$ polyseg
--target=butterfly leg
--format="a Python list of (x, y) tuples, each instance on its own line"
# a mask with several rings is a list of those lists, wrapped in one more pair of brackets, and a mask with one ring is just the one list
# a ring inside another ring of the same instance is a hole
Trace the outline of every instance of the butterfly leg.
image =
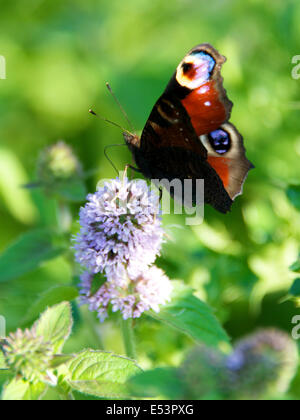
[(124, 175), (122, 176), (126, 177), (128, 170), (129, 169), (138, 173), (142, 173), (140, 172), (142, 171), (130, 164), (127, 164), (125, 167), (124, 171)]
[(163, 195), (163, 191), (162, 188), (159, 188), (159, 202), (163, 201), (162, 200)]
[(132, 165), (131, 164), (127, 164), (125, 168), (125, 174), (129, 168), (130, 169), (136, 172), (141, 173), (141, 170), (137, 168), (136, 168)]

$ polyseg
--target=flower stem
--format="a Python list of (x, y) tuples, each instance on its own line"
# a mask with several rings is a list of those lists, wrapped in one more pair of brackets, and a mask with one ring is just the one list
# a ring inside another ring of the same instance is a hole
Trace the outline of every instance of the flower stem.
[(70, 400), (75, 400), (75, 398), (72, 392), (72, 390), (70, 387), (68, 390), (58, 385), (56, 389), (59, 394), (61, 400), (66, 401)]
[(136, 354), (133, 326), (133, 320), (131, 319), (125, 320), (121, 317), (121, 327), (123, 338), (124, 345), (127, 357), (128, 357), (135, 360), (137, 359)]
[(85, 324), (88, 326), (92, 334), (92, 335), (97, 342), (97, 349), (102, 350), (104, 350), (104, 346), (100, 333), (98, 326), (95, 325), (95, 320), (90, 311), (82, 311), (83, 316)]
[(75, 398), (72, 392), (69, 392), (67, 397), (67, 401), (68, 400), (72, 401), (75, 400)]
[(75, 400), (74, 396), (72, 392), (70, 392), (65, 394), (61, 393), (60, 396), (61, 400), (67, 401), (71, 401)]
[(57, 200), (57, 220), (58, 226), (61, 232), (64, 233), (69, 233), (71, 228), (72, 221), (72, 217), (69, 205), (61, 200)]

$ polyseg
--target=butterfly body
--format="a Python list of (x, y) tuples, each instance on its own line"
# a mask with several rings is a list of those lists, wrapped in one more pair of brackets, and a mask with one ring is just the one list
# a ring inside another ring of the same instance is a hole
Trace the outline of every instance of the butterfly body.
[(147, 121), (141, 136), (124, 134), (125, 140), (131, 151), (138, 167), (145, 177), (151, 179), (182, 180), (191, 179), (193, 183), (193, 203), (196, 203), (196, 179), (204, 179), (204, 195), (205, 203), (212, 205), (216, 210), (225, 213), (230, 210), (234, 197), (241, 193), (243, 183), (252, 164), (246, 159), (242, 138), (234, 126), (228, 122), (233, 104), (228, 98), (222, 84), (220, 69), (225, 60), (210, 44), (202, 44), (191, 50), (178, 66), (165, 91), (156, 103)]

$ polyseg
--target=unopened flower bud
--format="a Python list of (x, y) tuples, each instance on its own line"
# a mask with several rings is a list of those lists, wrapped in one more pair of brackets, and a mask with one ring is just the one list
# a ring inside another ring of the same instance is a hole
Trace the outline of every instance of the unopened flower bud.
[(203, 346), (199, 346), (190, 352), (180, 369), (180, 375), (185, 385), (186, 394), (184, 397), (187, 399), (192, 399), (199, 400), (212, 398), (217, 399), (221, 398), (223, 393), (223, 389), (226, 383), (226, 379), (225, 358), (223, 354), (217, 350)]
[(71, 147), (62, 141), (59, 142), (45, 149), (41, 154), (38, 161), (37, 170), (37, 175), (40, 182), (47, 186), (50, 186), (56, 182), (63, 181), (82, 176), (82, 171), (81, 164), (75, 155)]
[(229, 385), (232, 389), (233, 394), (241, 398), (263, 398), (269, 395), (275, 395), (286, 392), (296, 372), (298, 364), (298, 353), (296, 344), (293, 341), (286, 333), (273, 329), (266, 329), (253, 334), (238, 342), (233, 353), (227, 359), (226, 364), (230, 374), (230, 380)]
[(53, 347), (50, 342), (45, 342), (41, 336), (37, 336), (34, 330), (28, 330), (23, 331), (19, 329), (15, 333), (11, 333), (6, 339), (3, 349), (7, 365), (16, 375), (19, 375), (26, 380), (31, 382), (42, 381), (49, 381), (49, 368), (53, 355)]

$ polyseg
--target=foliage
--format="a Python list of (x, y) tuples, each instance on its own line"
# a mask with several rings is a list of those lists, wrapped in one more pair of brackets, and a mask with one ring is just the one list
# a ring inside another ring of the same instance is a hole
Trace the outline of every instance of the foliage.
[[(35, 400), (43, 398), (47, 391), (48, 386), (52, 386), (61, 399), (73, 399), (72, 391), (76, 391), (96, 397), (114, 397), (118, 398), (126, 396), (125, 383), (130, 377), (136, 374), (141, 370), (132, 360), (104, 352), (89, 350), (85, 350), (77, 354), (64, 355), (60, 353), (71, 332), (72, 326), (71, 306), (65, 302), (46, 310), (35, 324), (31, 330), (27, 330), (24, 334), (20, 331), (16, 332), (22, 342), (18, 347), (15, 345), (17, 341), (15, 335), (11, 335), (7, 343), (2, 346), (5, 362), (4, 370), (9, 374), (14, 372), (15, 376), (3, 386), (2, 400)], [(34, 351), (28, 348), (28, 344), (33, 344), (32, 334), (43, 340), (38, 342)], [(46, 360), (44, 346), (50, 347), (50, 351)], [(30, 376), (26, 375), (30, 369)], [(16, 362), (21, 359), (21, 364)]]
[(245, 338), (238, 343), (230, 354), (226, 354), (218, 350), (204, 346), (198, 346), (191, 351), (179, 368), (164, 368), (149, 370), (145, 372), (140, 372), (129, 380), (129, 387), (133, 394), (141, 394), (148, 397), (154, 397), (158, 395), (162, 395), (167, 398), (202, 400), (207, 399), (228, 399), (232, 400), (278, 398), (287, 390), (298, 368), (298, 348), (288, 335), (274, 329), (265, 329)]

